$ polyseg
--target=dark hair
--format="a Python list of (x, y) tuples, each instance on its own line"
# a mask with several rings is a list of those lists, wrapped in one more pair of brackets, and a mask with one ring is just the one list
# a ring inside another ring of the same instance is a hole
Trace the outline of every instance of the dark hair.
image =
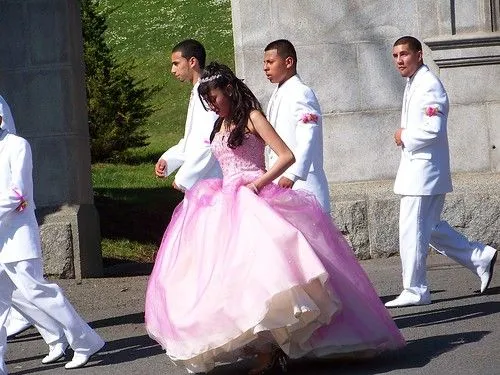
[(182, 56), (188, 60), (192, 57), (195, 57), (198, 61), (200, 69), (204, 69), (206, 61), (206, 52), (204, 46), (199, 42), (193, 39), (188, 39), (179, 43), (173, 47), (172, 52), (173, 53), (177, 52), (181, 52)]
[[(209, 102), (208, 98), (210, 90), (218, 88), (224, 90), (231, 84), (232, 88), (230, 99), (232, 111), (229, 118), (225, 119), (230, 123), (234, 123), (235, 127), (232, 129), (228, 138), (228, 146), (233, 149), (241, 145), (247, 131), (247, 124), (252, 110), (257, 110), (262, 112), (262, 108), (258, 100), (255, 96), (243, 81), (237, 78), (230, 68), (226, 65), (215, 62), (211, 62), (201, 74), (200, 83), (198, 90), (199, 95), (203, 102)], [(220, 129), (224, 119), (220, 118), (216, 120), (210, 139), (211, 142), (215, 135)]]
[(394, 42), (393, 47), (400, 45), (408, 45), (411, 50), (415, 52), (423, 51), (422, 50), (422, 45), (420, 41), (414, 37), (410, 36), (403, 36), (398, 39)]
[(265, 51), (273, 50), (276, 49), (279, 56), (284, 59), (291, 57), (293, 58), (295, 65), (297, 62), (297, 56), (296, 51), (292, 43), (289, 41), (285, 39), (278, 39), (268, 44), (264, 50)]

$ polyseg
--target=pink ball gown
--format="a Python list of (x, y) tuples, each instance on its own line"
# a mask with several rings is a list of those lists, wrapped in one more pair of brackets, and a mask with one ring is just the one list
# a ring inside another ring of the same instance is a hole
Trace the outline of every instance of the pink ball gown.
[(283, 189), (273, 184), (267, 185), (257, 196), (245, 185), (264, 173), (264, 142), (258, 137), (248, 133), (242, 145), (234, 149), (227, 147), (227, 134), (218, 133), (214, 139), (212, 149), (223, 170), (224, 180), (202, 180), (186, 193), (185, 198), (177, 207), (162, 240), (146, 292), (145, 319), (148, 334), (160, 344), (171, 359), (191, 372), (207, 372), (220, 362), (235, 361), (244, 356), (246, 349), (269, 341), (278, 345), (292, 358), (308, 356), (321, 357), (357, 352), (378, 352), (404, 347), (405, 341), (350, 248), (328, 215), (324, 214), (314, 196), (304, 191)]

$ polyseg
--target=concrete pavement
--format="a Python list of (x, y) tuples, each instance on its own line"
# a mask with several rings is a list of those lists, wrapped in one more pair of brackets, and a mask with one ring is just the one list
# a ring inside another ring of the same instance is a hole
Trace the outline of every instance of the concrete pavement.
[[(428, 260), (428, 274), (431, 285), (433, 304), (426, 306), (396, 309), (390, 310), (408, 342), (407, 347), (399, 352), (369, 360), (355, 362), (339, 361), (299, 361), (290, 363), (289, 375), (358, 374), (425, 375), (485, 375), (500, 374), (500, 283), (499, 264), (487, 295), (478, 295), (479, 281), (473, 274), (440, 255), (432, 254)], [(143, 320), (144, 293), (150, 266), (127, 264), (107, 268), (107, 276), (99, 279), (86, 279), (79, 285), (73, 280), (56, 280), (64, 289), (68, 297), (82, 316), (108, 341), (103, 351), (94, 356), (85, 369), (65, 370), (63, 360), (55, 364), (42, 365), (41, 360), (47, 351), (47, 346), (32, 327), (8, 343), (7, 364), (11, 375), (38, 374), (42, 375), (79, 374), (97, 375), (162, 374), (174, 375), (186, 374), (184, 370), (173, 365), (163, 353), (161, 347), (146, 335)], [(378, 259), (361, 262), (384, 302), (398, 294), (401, 286), (399, 257)], [(216, 368), (211, 375), (246, 374), (246, 363)], [(113, 276), (126, 273), (136, 276)]]

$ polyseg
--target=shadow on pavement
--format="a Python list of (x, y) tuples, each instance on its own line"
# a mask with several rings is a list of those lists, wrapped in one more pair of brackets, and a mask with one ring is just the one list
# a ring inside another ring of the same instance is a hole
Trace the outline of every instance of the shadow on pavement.
[(462, 320), (481, 317), (499, 313), (500, 311), (500, 302), (486, 302), (482, 303), (467, 305), (463, 305), (427, 311), (422, 311), (408, 314), (400, 315), (394, 318), (397, 325), (400, 329), (410, 327), (421, 327), (460, 321)]
[(103, 258), (103, 277), (117, 277), (140, 276), (149, 276), (153, 268), (153, 263), (136, 262), (132, 261), (126, 261), (108, 258)]
[[(432, 359), (461, 345), (479, 341), (490, 332), (487, 331), (472, 332), (431, 337), (409, 341), (406, 347), (396, 352), (390, 353), (386, 353), (372, 359), (357, 360), (298, 360), (290, 362), (288, 375), (309, 374), (319, 375), (336, 374), (356, 375), (363, 374), (378, 374), (399, 369), (421, 368), (431, 361)], [(224, 371), (216, 374), (219, 375), (225, 374)]]
[(108, 341), (107, 341), (103, 351), (92, 358), (96, 362), (94, 366), (118, 364), (135, 361), (142, 358), (146, 358), (151, 356), (155, 356), (165, 353), (161, 347), (157, 342), (153, 340), (147, 335), (140, 335), (142, 336), (137, 336)]
[(102, 319), (89, 322), (89, 324), (93, 329), (100, 328), (109, 327), (118, 325), (131, 324), (144, 324), (144, 312), (139, 312), (137, 313), (131, 314), (113, 317), (111, 318)]
[[(461, 345), (479, 341), (490, 332), (486, 331), (477, 331), (460, 334), (455, 334), (431, 337), (409, 341), (407, 346), (401, 350), (390, 353), (386, 353), (371, 359), (356, 360), (350, 359), (326, 360), (294, 360), (289, 363), (287, 375), (301, 375), (305, 374), (324, 375), (329, 375), (333, 374), (340, 375), (379, 374), (399, 369), (422, 368), (434, 358), (444, 353), (452, 350)], [(218, 375), (246, 375), (248, 371), (248, 363), (242, 362), (235, 365), (222, 366), (217, 368), (209, 374)]]
[[(82, 371), (95, 367), (132, 362), (144, 358), (160, 355), (164, 352), (160, 345), (146, 335), (143, 335), (108, 341), (102, 350), (93, 356), (89, 362)], [(41, 365), (39, 371), (60, 368), (64, 363), (64, 359), (52, 365)], [(17, 375), (34, 374), (38, 373), (37, 369), (30, 368), (30, 369), (13, 372), (12, 375)], [(36, 357), (24, 358), (18, 361), (6, 361), (11, 365), (18, 362), (22, 362), (35, 359), (40, 359), (45, 355), (41, 355)], [(72, 349), (67, 351), (65, 361), (70, 360), (73, 355)]]

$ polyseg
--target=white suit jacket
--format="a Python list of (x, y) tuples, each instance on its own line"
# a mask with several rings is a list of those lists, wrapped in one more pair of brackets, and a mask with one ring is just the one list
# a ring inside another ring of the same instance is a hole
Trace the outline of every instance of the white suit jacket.
[(175, 178), (175, 183), (184, 190), (190, 189), (199, 179), (221, 177), (221, 171), (217, 161), (211, 152), (210, 137), (215, 121), (219, 117), (212, 111), (206, 111), (198, 95), (199, 82), (194, 85), (191, 93), (186, 120), (184, 137), (175, 145), (166, 151), (160, 158), (167, 162), (167, 169), (164, 175), (168, 176), (179, 168)]
[[(25, 139), (9, 133), (4, 130), (0, 130), (0, 257), (0, 263), (8, 263), (41, 257), (39, 230), (34, 212), (32, 170), (32, 156), (29, 144)], [(20, 195), (29, 203), (23, 211), (15, 211), (21, 202)]]
[(13, 134), (16, 134), (16, 131), (14, 122), (13, 117), (11, 113), (11, 111), (7, 103), (1, 95), (0, 96), (0, 115), (2, 118), (1, 125), (0, 123), (0, 128), (4, 129)]
[(402, 133), (401, 137), (404, 147), (402, 147), (400, 164), (395, 181), (394, 192), (401, 195), (432, 195), (443, 194), (452, 191), (452, 185), (450, 168), (449, 149), (447, 134), (447, 120), (449, 105), (447, 94), (440, 80), (431, 72), (427, 66), (423, 65), (409, 81), (410, 85), (405, 91), (405, 96), (403, 103), (401, 122)]
[[(283, 175), (295, 182), (294, 189), (304, 189), (313, 193), (326, 212), (330, 212), (330, 204), (328, 183), (323, 167), (323, 148), (322, 115), (318, 101), (312, 89), (303, 83), (298, 75), (295, 75), (276, 88), (270, 99), (266, 112), (267, 119), (294, 154), (296, 160), (294, 164), (287, 169)], [(267, 160), (270, 168), (277, 160), (277, 155), (267, 147)], [(317, 120), (304, 120), (304, 116), (312, 114)]]

